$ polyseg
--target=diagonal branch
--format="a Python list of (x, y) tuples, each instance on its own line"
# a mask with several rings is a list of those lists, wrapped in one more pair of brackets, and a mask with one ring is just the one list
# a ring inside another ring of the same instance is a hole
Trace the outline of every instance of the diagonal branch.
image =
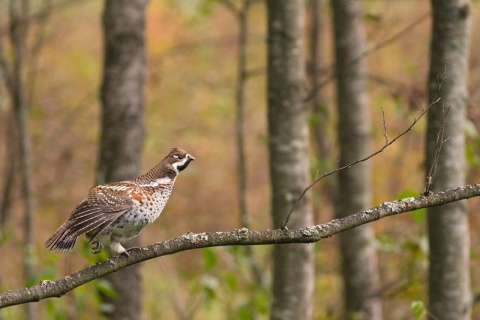
[[(446, 64), (444, 71), (442, 75), (439, 79), (438, 89), (430, 104), (426, 108), (422, 108), (420, 115), (416, 118), (414, 118), (413, 122), (403, 131), (395, 136), (392, 140), (389, 140), (387, 135), (386, 128), (386, 124), (384, 116), (383, 117), (383, 123), (385, 143), (382, 147), (373, 153), (361, 159), (354, 161), (343, 166), (326, 173), (319, 177), (317, 176), (311, 184), (305, 188), (298, 198), (296, 199), (282, 224), (282, 229), (286, 229), (291, 216), (294, 211), (300, 202), (304, 197), (309, 190), (317, 183), (325, 178), (338, 172), (344, 170), (351, 168), (359, 163), (364, 162), (370, 159), (383, 152), (387, 148), (397, 141), (400, 138), (412, 130), (412, 129), (425, 114), (435, 105), (441, 100), (440, 93), (444, 82), (446, 77)], [(382, 115), (384, 114), (382, 108)]]
[(34, 286), (18, 290), (4, 292), (0, 294), (0, 308), (31, 302), (53, 297), (60, 297), (73, 289), (93, 280), (114, 272), (131, 265), (147, 260), (188, 250), (209, 247), (239, 245), (261, 245), (291, 243), (312, 243), (332, 236), (340, 232), (389, 216), (433, 206), (437, 206), (474, 197), (480, 196), (480, 184), (474, 184), (431, 194), (427, 196), (421, 195), (415, 198), (411, 197), (384, 203), (378, 206), (340, 219), (336, 219), (325, 224), (292, 230), (277, 229), (273, 230), (251, 231), (245, 228), (227, 232), (204, 233), (196, 234), (190, 232), (177, 238), (172, 239), (141, 248), (136, 248), (129, 251), (130, 256), (118, 255), (58, 280), (54, 281), (45, 280)]
[(384, 145), (379, 149), (370, 155), (347, 164), (343, 166), (331, 171), (326, 173), (321, 176), (317, 177), (310, 185), (306, 187), (294, 203), (282, 225), (282, 229), (287, 228), (288, 223), (292, 214), (300, 202), (309, 190), (317, 183), (325, 178), (338, 172), (344, 170), (351, 168), (359, 163), (364, 162), (383, 152), (387, 148), (394, 143), (400, 138), (412, 130), (412, 129), (418, 122), (430, 109), (430, 108), (441, 100), (437, 97), (427, 108), (423, 109), (418, 118), (414, 118), (414, 119), (410, 126), (389, 141), (385, 132), (384, 136), (386, 140)]

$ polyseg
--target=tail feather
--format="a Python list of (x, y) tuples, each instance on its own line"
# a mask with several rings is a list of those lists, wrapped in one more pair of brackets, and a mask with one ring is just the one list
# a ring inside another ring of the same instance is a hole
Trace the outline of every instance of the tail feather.
[(52, 251), (61, 252), (69, 251), (73, 248), (78, 237), (78, 234), (72, 233), (68, 225), (65, 222), (45, 243), (45, 247)]

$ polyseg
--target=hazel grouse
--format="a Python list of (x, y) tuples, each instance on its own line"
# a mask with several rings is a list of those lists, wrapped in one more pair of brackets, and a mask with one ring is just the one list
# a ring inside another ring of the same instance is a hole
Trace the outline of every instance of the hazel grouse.
[(95, 186), (89, 190), (87, 197), (77, 205), (65, 223), (45, 242), (45, 246), (51, 250), (59, 252), (71, 251), (79, 235), (85, 234), (89, 240), (92, 253), (99, 253), (103, 248), (102, 242), (108, 244), (113, 252), (129, 254), (121, 244), (138, 235), (147, 225), (152, 223), (159, 217), (171, 194), (175, 180), (180, 171), (184, 170), (195, 158), (181, 148), (173, 148), (163, 160), (148, 172), (131, 181), (124, 181)]

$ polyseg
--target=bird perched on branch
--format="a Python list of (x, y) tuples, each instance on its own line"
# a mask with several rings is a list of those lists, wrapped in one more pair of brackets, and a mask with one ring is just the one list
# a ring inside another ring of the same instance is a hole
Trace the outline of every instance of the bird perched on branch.
[(160, 215), (170, 196), (176, 179), (180, 171), (184, 170), (195, 158), (181, 148), (173, 148), (163, 160), (148, 172), (131, 181), (125, 181), (96, 186), (90, 189), (86, 198), (77, 205), (65, 223), (45, 242), (45, 246), (51, 250), (59, 252), (71, 251), (79, 235), (85, 234), (89, 240), (92, 253), (100, 253), (103, 248), (102, 242), (109, 243), (112, 252), (128, 254), (127, 250), (121, 244), (136, 236), (149, 224), (153, 223)]

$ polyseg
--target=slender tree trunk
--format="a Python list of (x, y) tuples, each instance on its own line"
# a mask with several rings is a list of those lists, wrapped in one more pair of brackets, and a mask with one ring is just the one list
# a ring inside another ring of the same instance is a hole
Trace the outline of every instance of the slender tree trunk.
[[(370, 119), (366, 81), (366, 64), (364, 59), (355, 59), (365, 48), (365, 38), (362, 21), (362, 12), (361, 3), (357, 1), (339, 0), (332, 0), (334, 18), (336, 70), (337, 75), (338, 133), (338, 140), (340, 152), (339, 167), (370, 154)], [(340, 234), (341, 260), (344, 288), (345, 318), (352, 319), (382, 319), (381, 300), (374, 294), (379, 288), (376, 253), (369, 243), (373, 235), (371, 225), (366, 225)], [(346, 170), (340, 171), (338, 175), (338, 193), (335, 208), (336, 216), (340, 218), (368, 208), (371, 204), (371, 167), (370, 162), (364, 162)]]
[[(293, 203), (309, 183), (308, 130), (307, 120), (308, 110), (304, 105), (305, 92), (304, 85), (305, 78), (304, 65), (304, 4), (302, 0), (268, 0), (267, 4), (268, 18), (268, 120), (271, 182), (272, 190), (272, 215), (274, 228), (280, 227)], [(314, 281), (313, 245), (292, 244), (290, 245), (275, 245), (274, 252), (273, 287), (271, 313), (271, 319), (310, 319), (312, 315), (311, 299)], [(310, 226), (313, 222), (312, 210), (308, 195), (301, 202), (292, 216), (290, 227)]]
[[(430, 56), (431, 60), (428, 86), (430, 102), (438, 91), (438, 80), (442, 75), (446, 66), (447, 74), (440, 93), (445, 108), (451, 107), (445, 120), (444, 137), (448, 139), (442, 147), (433, 183), (433, 190), (440, 190), (465, 183), (465, 148), (464, 125), (468, 94), (467, 89), (471, 15), (471, 5), (469, 0), (432, 0), (433, 25)], [(436, 319), (451, 320), (471, 319), (471, 298), (469, 268), (469, 225), (465, 202), (461, 201), (447, 205), (428, 209), (429, 245), (430, 249), (429, 292), (429, 310)], [(439, 105), (430, 111), (428, 117), (426, 152), (426, 169), (428, 173), (434, 161), (437, 146), (437, 136), (442, 125), (445, 110)]]
[[(13, 60), (10, 91), (13, 107), (13, 116), (16, 129), (16, 141), (18, 148), (20, 180), (21, 184), (21, 195), (24, 207), (24, 222), (23, 226), (24, 238), (24, 273), (27, 285), (32, 285), (35, 280), (35, 268), (33, 256), (33, 247), (34, 243), (33, 234), (34, 201), (33, 194), (33, 172), (31, 158), (31, 145), (28, 121), (28, 109), (24, 84), (24, 66), (26, 62), (25, 54), (26, 50), (25, 45), (28, 32), (28, 24), (24, 22), (27, 16), (28, 18), (30, 5), (29, 0), (14, 1), (10, 0), (10, 20), (11, 18), (10, 39), (14, 51)], [(25, 306), (28, 320), (36, 319), (35, 305), (30, 303)]]
[[(241, 226), (250, 229), (250, 216), (248, 208), (247, 174), (246, 163), (245, 136), (245, 87), (247, 80), (247, 57), (248, 23), (248, 15), (252, 1), (250, 0), (243, 0), (241, 9), (237, 12), (239, 23), (238, 54), (238, 75), (236, 97), (236, 137), (237, 143), (238, 165), (239, 187), (240, 217)], [(254, 256), (251, 245), (245, 247), (251, 269), (252, 275), (257, 285), (263, 287), (263, 277), (259, 266)]]
[(330, 146), (325, 129), (326, 125), (329, 120), (329, 113), (323, 92), (323, 91), (319, 86), (319, 81), (321, 73), (322, 64), (321, 43), (321, 37), (324, 24), (322, 11), (324, 6), (324, 0), (311, 0), (310, 5), (311, 18), (310, 37), (310, 44), (309, 48), (310, 52), (310, 61), (309, 65), (311, 85), (313, 91), (312, 96), (312, 113), (314, 121), (313, 130), (313, 134), (317, 147), (318, 158), (322, 161), (328, 159)]
[(236, 133), (237, 147), (238, 165), (239, 187), (240, 212), (241, 218), (241, 223), (242, 227), (250, 228), (250, 224), (247, 197), (247, 175), (246, 168), (245, 139), (245, 86), (247, 78), (247, 44), (248, 28), (247, 19), (250, 0), (243, 0), (243, 7), (238, 13), (239, 27), (238, 50), (238, 75), (236, 97)]
[(3, 169), (3, 182), (0, 206), (0, 237), (5, 230), (5, 226), (9, 218), (12, 201), (12, 194), (15, 187), (16, 166), (18, 149), (16, 144), (17, 139), (15, 133), (15, 127), (11, 120), (13, 117), (10, 113), (5, 124), (5, 135), (4, 135), (6, 143), (5, 154), (5, 166)]
[[(104, 72), (101, 91), (102, 109), (102, 128), (98, 175), (98, 182), (101, 183), (131, 179), (139, 175), (142, 144), (144, 133), (143, 125), (144, 83), (146, 69), (145, 52), (145, 14), (146, 0), (106, 0), (103, 18), (105, 45)], [(141, 319), (141, 308), (142, 296), (140, 270), (140, 265), (134, 265), (123, 270), (112, 274), (107, 277), (118, 294), (117, 298), (103, 297), (104, 301), (113, 305), (113, 311), (104, 314), (110, 319)], [(134, 246), (136, 241), (132, 241), (129, 245)]]

